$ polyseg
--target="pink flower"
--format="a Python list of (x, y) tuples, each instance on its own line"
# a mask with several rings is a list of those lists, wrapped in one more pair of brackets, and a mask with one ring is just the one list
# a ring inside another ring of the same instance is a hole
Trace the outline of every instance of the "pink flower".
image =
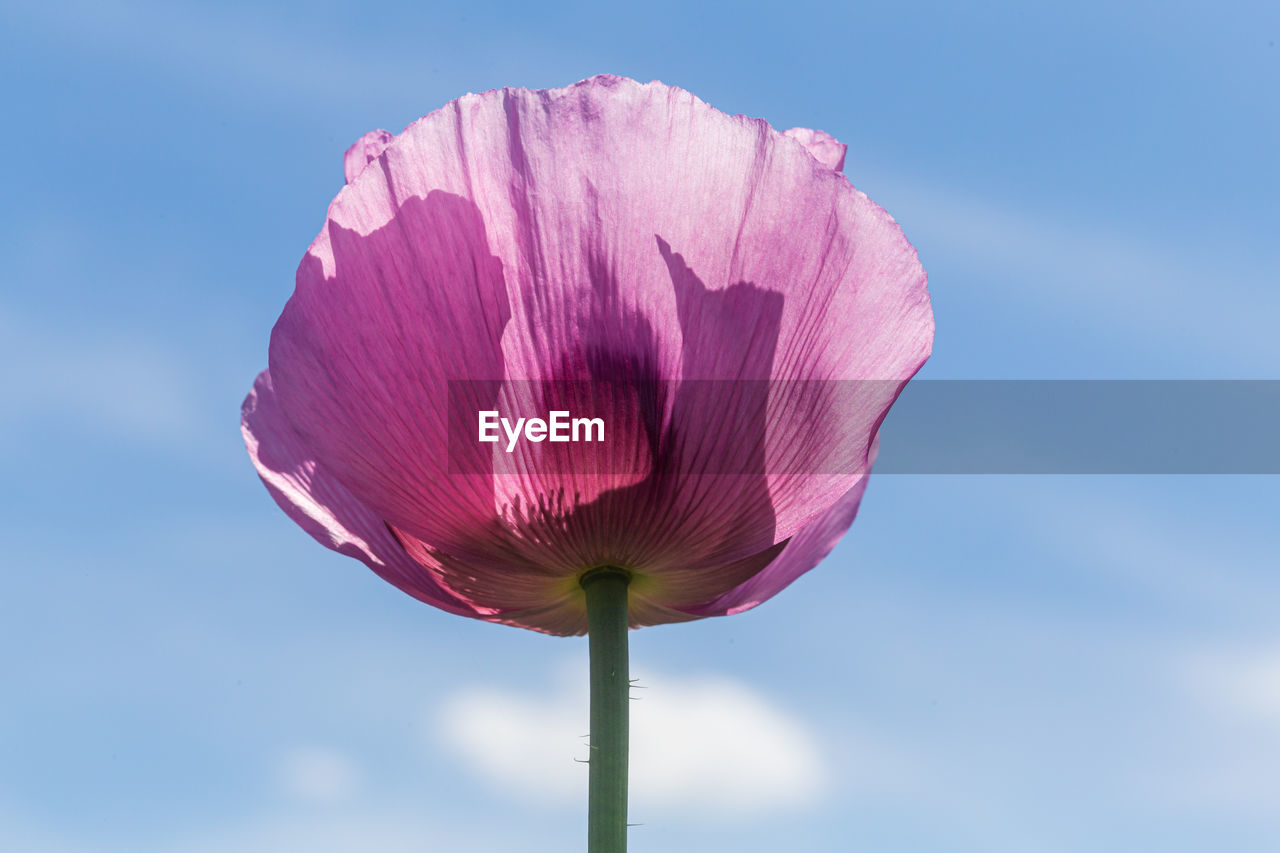
[[(852, 522), (865, 487), (880, 423), (897, 394), (930, 355), (933, 325), (924, 271), (895, 221), (841, 175), (845, 147), (824, 133), (799, 128), (780, 134), (763, 121), (722, 114), (681, 89), (602, 75), (556, 91), (508, 89), (464, 96), (395, 135), (376, 130), (346, 152), (347, 181), (298, 269), (296, 289), (270, 336), (269, 363), (243, 405), (243, 431), (252, 460), (277, 504), (320, 543), (362, 561), (401, 590), (449, 612), (561, 635), (585, 632), (582, 572), (606, 564), (630, 571), (630, 619), (637, 626), (735, 613), (762, 603), (821, 561)], [(598, 444), (521, 443), (516, 449), (474, 441), (476, 413), (552, 401), (568, 406), (592, 400), (609, 414), (611, 441)]]

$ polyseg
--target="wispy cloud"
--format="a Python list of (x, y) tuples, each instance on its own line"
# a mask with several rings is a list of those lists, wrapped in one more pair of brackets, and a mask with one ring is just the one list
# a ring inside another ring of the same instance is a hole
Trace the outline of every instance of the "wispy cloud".
[(15, 3), (7, 12), (25, 28), (38, 29), (61, 38), (82, 42), (90, 49), (154, 65), (162, 65), (197, 82), (229, 92), (253, 92), (258, 99), (285, 96), (313, 98), (351, 96), (392, 67), (376, 57), (356, 54), (341, 45), (321, 44), (298, 37), (298, 29), (245, 10), (186, 4), (178, 6), (145, 2), (67, 2), (53, 6), (37, 3)]
[(903, 218), (908, 235), (928, 256), (974, 272), (973, 283), (1000, 296), (1026, 324), (1065, 323), (1132, 345), (1164, 352), (1172, 370), (1186, 370), (1207, 361), (1230, 378), (1272, 378), (1280, 356), (1273, 325), (1280, 312), (1280, 297), (1273, 285), (1279, 260), (1272, 247), (1241, 245), (1207, 228), (1193, 230), (1194, 240), (1172, 233), (1167, 242), (1153, 242), (1099, 218), (1081, 222), (1045, 207), (1021, 207), (980, 195), (884, 174), (878, 199)]
[(0, 429), (8, 432), (59, 424), (145, 440), (182, 440), (197, 430), (197, 405), (192, 383), (175, 354), (160, 346), (121, 331), (106, 329), (81, 336), (0, 310), (0, 384), (5, 390), (6, 404), (0, 411)]
[[(1266, 495), (1272, 478), (1216, 478), (1178, 477), (1144, 481), (1140, 478), (1094, 478), (1043, 480), (1035, 489), (1029, 479), (1004, 510), (1025, 529), (1039, 536), (1045, 552), (1059, 556), (1079, 574), (1102, 580), (1110, 594), (1136, 592), (1152, 603), (1234, 615), (1267, 618), (1274, 611), (1270, 604), (1280, 592), (1280, 582), (1272, 568), (1273, 550), (1268, 529), (1243, 516), (1251, 494)], [(1178, 495), (1193, 496), (1196, 505), (1190, 506), (1178, 500)], [(1226, 486), (1234, 481), (1241, 485), (1233, 492)], [(1210, 509), (1200, 503), (1212, 499)]]
[[(455, 814), (442, 814), (425, 804), (388, 809), (359, 803), (347, 805), (328, 803), (285, 807), (255, 814), (211, 816), (207, 821), (192, 821), (170, 835), (148, 833), (145, 837), (126, 837), (121, 833), (102, 833), (100, 828), (78, 835), (67, 834), (0, 805), (0, 849), (22, 853), (250, 853), (279, 853), (283, 851), (306, 851), (310, 853), (407, 853), (504, 850), (517, 849), (531, 853), (551, 853), (565, 849), (564, 832), (509, 824), (501, 821), (463, 821)], [(575, 840), (579, 837), (576, 825), (567, 828)]]
[(431, 83), (443, 84), (442, 96), (452, 97), (477, 84), (475, 65), (489, 65), (496, 71), (521, 53), (521, 45), (490, 31), (485, 42), (468, 44), (468, 78), (456, 77), (458, 42), (443, 28), (411, 26), (412, 38), (398, 43), (385, 31), (377, 41), (365, 39), (317, 10), (317, 22), (283, 16), (269, 7), (251, 5), (167, 4), (140, 0), (72, 1), (53, 5), (20, 0), (5, 7), (10, 26), (77, 45), (79, 51), (108, 56), (120, 64), (163, 69), (169, 79), (193, 90), (216, 94), (232, 100), (238, 108), (337, 109), (343, 104), (355, 106), (386, 96), (391, 104), (399, 97), (419, 104)]
[(360, 788), (361, 775), (351, 758), (332, 748), (312, 746), (292, 748), (279, 759), (276, 776), (285, 794), (305, 800), (328, 803), (350, 799)]
[(1161, 762), (1146, 767), (1136, 780), (1141, 791), (1150, 799), (1193, 814), (1219, 816), (1276, 828), (1280, 801), (1280, 642), (1257, 645), (1201, 649), (1174, 659), (1169, 674), (1185, 703), (1179, 708), (1169, 709), (1183, 719), (1185, 730)]
[(25, 815), (0, 802), (0, 849), (28, 853), (89, 853), (90, 846), (74, 841), (53, 829), (34, 825)]
[[(1202, 651), (1190, 656), (1184, 667), (1184, 683), (1193, 698), (1215, 712), (1228, 715), (1237, 723), (1258, 726), (1270, 731), (1276, 746), (1280, 750), (1280, 643), (1267, 647), (1249, 647), (1233, 650)], [(1276, 780), (1280, 783), (1280, 770)]]
[(457, 820), (430, 813), (429, 809), (389, 811), (365, 808), (281, 812), (258, 819), (211, 827), (171, 842), (163, 848), (168, 853), (279, 853), (283, 851), (306, 851), (310, 853), (356, 853), (361, 850), (382, 853), (421, 853), (425, 851), (501, 850), (510, 849), (549, 851), (556, 849), (542, 838), (519, 827), (509, 828), (500, 824), (460, 824)]

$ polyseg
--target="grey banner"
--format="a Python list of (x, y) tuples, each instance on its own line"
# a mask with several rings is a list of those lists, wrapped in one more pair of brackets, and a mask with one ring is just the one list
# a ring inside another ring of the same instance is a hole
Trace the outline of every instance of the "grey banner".
[[(862, 469), (877, 416), (902, 384), (897, 380), (831, 381), (651, 380), (505, 381), (451, 381), (448, 434), (451, 471), (463, 473), (498, 473), (525, 464), (581, 473), (744, 474), (848, 474)], [(1280, 474), (1280, 380), (922, 380), (910, 381), (881, 425), (876, 474)], [(602, 421), (602, 440), (576, 444), (563, 438), (577, 429), (561, 423), (560, 443), (552, 443), (552, 423), (534, 443), (522, 438), (509, 445), (506, 433), (494, 423), (487, 439), (477, 440), (478, 416), (487, 409), (509, 418), (548, 418), (556, 410)]]
[(1280, 474), (1280, 380), (913, 380), (904, 390), (883, 424), (875, 473), (942, 474)]

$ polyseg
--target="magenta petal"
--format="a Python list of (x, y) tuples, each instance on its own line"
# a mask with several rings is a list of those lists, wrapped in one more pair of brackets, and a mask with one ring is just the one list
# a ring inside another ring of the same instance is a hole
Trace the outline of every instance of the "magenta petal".
[[(929, 355), (934, 331), (924, 271), (895, 221), (839, 174), (844, 146), (819, 131), (777, 132), (762, 121), (724, 115), (678, 88), (598, 76), (551, 92), (507, 89), (462, 97), (389, 139), (371, 134), (348, 151), (348, 181), (298, 270), (297, 289), (273, 331), (269, 366), (282, 414), (317, 466), (392, 530), (443, 591), (490, 617), (564, 634), (582, 628), (577, 575), (598, 564), (620, 565), (634, 572), (632, 596), (641, 625), (748, 606), (821, 558), (851, 494), (865, 486), (874, 434), (897, 393)], [(642, 390), (614, 401), (626, 435), (614, 448), (526, 446), (517, 454), (452, 447), (459, 415), (449, 404), (461, 386), (465, 412), (547, 400), (547, 388), (562, 380), (635, 381)]]
[(242, 406), (242, 431), (251, 460), (276, 503), (314, 539), (332, 550), (361, 560), (382, 578), (424, 602), (459, 615), (484, 616), (489, 613), (466, 604), (438, 585), (429, 571), (408, 555), (383, 522), (313, 460), (279, 409), (269, 372), (262, 372)]
[(800, 142), (823, 165), (837, 172), (843, 172), (847, 148), (846, 144), (841, 143), (832, 136), (823, 131), (800, 127), (784, 131), (784, 135)]
[(347, 184), (353, 182), (369, 163), (378, 158), (394, 137), (390, 132), (379, 129), (367, 133), (346, 150), (344, 157), (344, 163), (345, 175)]
[[(487, 474), (450, 474), (451, 464), (472, 472), (484, 470), (478, 461), (452, 456), (449, 444), (450, 380), (472, 378), (465, 388), (472, 411), (491, 407), (505, 371), (501, 349), (508, 299), (501, 262), (490, 254), (484, 226), (473, 202), (439, 191), (405, 200), (392, 221), (367, 233), (331, 222), (300, 265), (295, 292), (273, 330), (269, 352), (270, 371), (284, 415), (322, 466), (383, 520), (441, 548), (469, 541), (494, 518), (493, 481)], [(370, 175), (348, 188), (369, 186)]]
[[(678, 88), (599, 76), (562, 90), (502, 90), (467, 96), (409, 126), (385, 151), (383, 173), (343, 190), (330, 210), (333, 225), (367, 234), (398, 217), (398, 204), (441, 190), (473, 201), (505, 273), (512, 317), (501, 341), (507, 377), (553, 379), (635, 368), (669, 381), (733, 376), (750, 379), (842, 381), (872, 379), (906, 382), (928, 355), (933, 330), (924, 273), (896, 222), (844, 179), (762, 121), (726, 116)], [(810, 401), (788, 402), (786, 411), (772, 411), (763, 463), (769, 471), (796, 471), (786, 457), (826, 454), (831, 430), (870, 435), (898, 391), (892, 386), (867, 389), (851, 423), (830, 417), (814, 431)], [(786, 538), (844, 494), (862, 473), (837, 460), (815, 459), (807, 470), (844, 470), (840, 477), (773, 477), (770, 484), (779, 538)], [(547, 476), (529, 466), (519, 492), (525, 505), (557, 492), (596, 494), (604, 490)], [(724, 442), (714, 453), (674, 467), (691, 475), (732, 458), (740, 449)], [(686, 310), (690, 291), (723, 308)], [(752, 401), (732, 400), (722, 416), (750, 409)], [(734, 288), (749, 298), (732, 307)], [(323, 240), (312, 251), (324, 256)]]
[(763, 570), (737, 587), (711, 601), (698, 606), (684, 609), (691, 617), (730, 615), (750, 609), (771, 598), (825, 558), (852, 524), (857, 512), (868, 481), (865, 476), (834, 505), (789, 540), (781, 553)]

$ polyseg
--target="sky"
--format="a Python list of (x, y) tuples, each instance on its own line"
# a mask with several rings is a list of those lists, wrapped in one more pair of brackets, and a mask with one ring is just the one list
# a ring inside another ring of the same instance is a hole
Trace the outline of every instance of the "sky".
[[(1266, 3), (502, 4), (80, 3), (9, 0), (0, 11), (1, 161), (9, 165), (0, 222), (0, 579), (0, 849), (29, 852), (581, 850), (585, 826), (586, 643), (461, 619), (413, 601), (355, 562), (321, 548), (279, 512), (253, 473), (239, 436), (239, 403), (266, 361), (267, 337), (342, 177), (342, 151), (370, 128), (396, 130), (469, 90), (561, 86), (601, 71), (682, 86), (723, 111), (823, 129), (849, 144), (846, 175), (898, 219), (928, 270), (938, 335), (924, 379), (1280, 379), (1280, 111), (1276, 111), (1280, 7)], [(631, 850), (999, 852), (1280, 850), (1280, 643), (1276, 476), (874, 475), (855, 525), (825, 563), (748, 614), (633, 632), (632, 665), (645, 690), (635, 705)]]

